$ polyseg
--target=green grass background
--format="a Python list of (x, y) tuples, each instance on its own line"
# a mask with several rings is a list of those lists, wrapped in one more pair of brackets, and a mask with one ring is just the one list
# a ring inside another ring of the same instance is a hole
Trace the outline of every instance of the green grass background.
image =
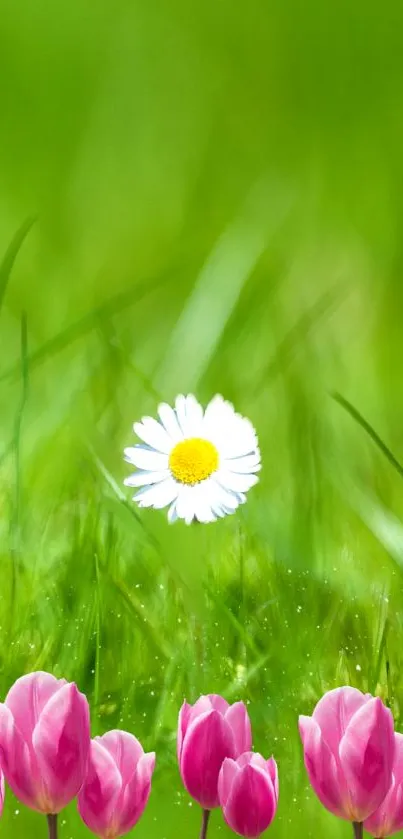
[[(324, 690), (346, 683), (381, 694), (391, 706), (400, 729), (403, 710), (402, 654), (403, 516), (402, 258), (403, 184), (402, 38), (403, 8), (397, 0), (326, 3), (276, 0), (132, 1), (2, 0), (0, 22), (0, 251), (5, 255), (0, 272), (0, 696), (22, 672), (42, 668), (75, 680), (90, 698), (94, 734), (121, 725), (159, 755), (148, 813), (136, 828), (137, 838), (197, 837), (200, 814), (181, 788), (175, 760), (175, 727), (180, 704), (212, 691), (249, 703), (256, 749), (279, 760), (281, 797), (271, 837), (350, 836), (349, 826), (326, 813), (308, 789), (297, 731), (298, 713), (309, 713)], [(124, 486), (123, 446), (132, 444), (132, 422), (155, 410), (158, 402), (190, 390), (204, 403), (220, 391), (255, 423), (264, 460), (260, 481), (237, 516), (204, 528), (168, 527), (163, 513), (134, 510)], [(24, 809), (8, 794), (0, 835), (46, 837), (45, 821)], [(61, 820), (61, 839), (89, 836), (71, 806)], [(217, 811), (211, 822), (210, 838), (229, 835)], [(368, 429), (333, 397), (338, 392), (371, 425)]]

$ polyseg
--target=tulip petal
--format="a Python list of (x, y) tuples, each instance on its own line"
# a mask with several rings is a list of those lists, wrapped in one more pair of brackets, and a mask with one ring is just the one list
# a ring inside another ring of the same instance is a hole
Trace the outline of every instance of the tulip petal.
[(198, 801), (203, 808), (210, 809), (218, 806), (218, 794), (217, 789), (219, 772), (225, 757), (235, 757), (234, 741), (231, 730), (228, 724), (218, 710), (212, 710), (197, 717), (188, 727), (183, 743), (180, 768), (184, 784), (190, 795)]
[(243, 752), (236, 760), (238, 766), (241, 767), (254, 763), (265, 771), (266, 769), (266, 762), (262, 756), (258, 753), (255, 753), (251, 751)]
[(221, 696), (217, 694), (209, 694), (207, 698), (209, 699), (212, 708), (218, 711), (224, 716), (227, 710), (228, 710), (229, 706), (228, 702)]
[(187, 728), (192, 707), (185, 701), (182, 706), (179, 713), (178, 723), (177, 740), (177, 758), (180, 763), (180, 759), (183, 741)]
[(43, 709), (33, 733), (32, 742), (37, 759), (40, 773), (47, 791), (47, 796), (51, 806), (50, 812), (57, 813), (75, 797), (82, 786), (87, 768), (90, 744), (89, 721), (89, 709), (87, 700), (78, 690), (75, 684), (66, 684), (51, 697)]
[(225, 718), (232, 730), (235, 743), (236, 757), (251, 750), (252, 744), (252, 739), (251, 726), (247, 710), (243, 702), (236, 702), (228, 708), (225, 714)]
[(229, 798), (223, 812), (225, 820), (231, 829), (242, 836), (252, 839), (259, 836), (272, 823), (276, 810), (276, 799), (269, 775), (253, 764), (249, 764), (241, 768), (234, 780)]
[(375, 837), (388, 837), (403, 829), (403, 797), (402, 774), (398, 776), (394, 776), (390, 789), (384, 800), (375, 812), (365, 820), (364, 824), (365, 830)]
[(116, 807), (117, 813), (117, 819), (119, 827), (119, 836), (125, 834), (131, 830), (139, 820), (143, 813), (148, 801), (151, 790), (151, 781), (155, 763), (155, 753), (142, 754), (138, 762), (135, 772), (123, 790)]
[(78, 808), (80, 816), (88, 828), (99, 836), (104, 836), (113, 825), (113, 818), (122, 787), (122, 779), (119, 771), (111, 755), (103, 746), (99, 738), (91, 741), (89, 762), (87, 775), (83, 786), (78, 796)]
[(152, 778), (153, 774), (155, 768), (156, 756), (154, 752), (144, 753), (143, 754), (138, 763), (137, 770), (137, 775), (139, 780), (143, 783), (151, 783)]
[(44, 707), (53, 694), (59, 690), (67, 681), (59, 680), (49, 673), (39, 671), (24, 676), (18, 679), (11, 688), (6, 697), (5, 703), (12, 713), (15, 722), (24, 740), (30, 745), (35, 726)]
[(348, 792), (335, 759), (327, 743), (323, 738), (318, 723), (311, 717), (299, 716), (299, 728), (304, 750), (304, 760), (311, 785), (322, 804), (331, 812), (340, 818), (350, 818), (347, 811), (348, 803)]
[(313, 718), (319, 726), (323, 737), (333, 754), (337, 754), (340, 742), (351, 719), (358, 709), (368, 702), (369, 697), (364, 695), (358, 689), (346, 686), (329, 691), (319, 700), (313, 713)]
[(393, 719), (390, 710), (385, 707), (379, 697), (371, 699), (357, 711), (351, 719), (340, 744), (339, 752), (342, 769), (349, 789), (352, 808), (352, 818), (356, 821), (363, 821), (377, 809), (385, 797), (391, 784), (394, 753), (394, 742)]
[(228, 800), (235, 777), (240, 772), (239, 761), (238, 763), (234, 760), (230, 758), (226, 758), (223, 762), (219, 775), (218, 784), (218, 793), (219, 803), (221, 807), (225, 806)]
[(268, 772), (276, 796), (276, 800), (278, 800), (279, 789), (277, 764), (273, 757), (266, 761), (260, 753), (250, 751), (244, 753), (237, 758), (236, 763), (239, 768), (249, 764), (258, 768), (265, 773)]
[(107, 750), (114, 760), (122, 776), (123, 782), (134, 774), (138, 762), (144, 753), (143, 748), (135, 736), (127, 732), (120, 730), (113, 730), (108, 732), (101, 737), (95, 739)]
[(395, 803), (399, 810), (402, 803), (402, 791), (400, 786), (395, 787), (393, 783), (391, 788), (381, 804), (364, 822), (364, 829), (374, 837), (386, 837), (391, 835), (401, 829), (399, 826), (395, 826)]
[(365, 822), (365, 827), (367, 831), (378, 837), (389, 836), (403, 829), (403, 735), (399, 733), (395, 733), (394, 737), (395, 743), (395, 748), (392, 783), (387, 795), (379, 807)]
[(403, 783), (403, 734), (395, 732), (394, 735), (394, 750), (393, 773), (394, 777), (397, 783)]
[(0, 704), (0, 762), (7, 781), (15, 796), (26, 806), (39, 811), (40, 807), (37, 802), (38, 782), (38, 770), (35, 758), (30, 751), (19, 730), (15, 724), (13, 716), (9, 708), (4, 704)]
[(386, 837), (403, 829), (403, 788), (401, 784), (396, 784), (388, 803), (388, 820), (385, 826), (388, 832), (383, 834)]
[(269, 773), (272, 782), (275, 795), (276, 798), (276, 802), (278, 802), (279, 796), (279, 786), (278, 771), (277, 764), (273, 757), (267, 761), (267, 769)]
[(0, 772), (0, 815), (2, 814), (4, 806), (5, 792), (5, 787), (4, 776), (2, 772)]
[(190, 711), (187, 723), (188, 726), (193, 721), (199, 716), (203, 714), (207, 713), (213, 709), (213, 707), (209, 696), (203, 694), (190, 709)]

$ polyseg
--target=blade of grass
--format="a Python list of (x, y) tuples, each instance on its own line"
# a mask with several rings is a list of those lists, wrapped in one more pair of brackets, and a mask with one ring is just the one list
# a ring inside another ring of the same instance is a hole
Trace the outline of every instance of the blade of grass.
[(149, 739), (151, 743), (158, 743), (159, 731), (163, 723), (164, 717), (166, 713), (166, 709), (170, 706), (170, 696), (172, 693), (172, 689), (177, 673), (179, 652), (175, 650), (164, 672), (164, 678), (159, 700), (156, 707), (152, 729)]
[[(220, 236), (198, 276), (191, 294), (184, 307), (168, 346), (156, 378), (158, 390), (175, 390), (177, 382), (181, 382), (181, 388), (194, 388), (203, 376), (215, 352), (227, 323), (238, 303), (241, 292), (261, 257), (271, 236), (283, 222), (290, 205), (290, 195), (264, 179), (255, 185), (239, 213)], [(267, 201), (268, 193), (271, 198), (269, 207)]]
[(9, 629), (11, 630), (14, 617), (17, 582), (17, 565), (21, 550), (21, 431), (24, 411), (28, 393), (28, 377), (27, 322), (25, 312), (21, 319), (21, 367), (22, 389), (20, 403), (17, 412), (15, 423), (14, 439), (13, 443), (15, 472), (15, 489), (14, 512), (10, 523), (11, 549), (10, 553), (11, 561), (10, 623)]
[(393, 702), (394, 694), (391, 675), (390, 661), (390, 657), (388, 652), (388, 648), (387, 639), (385, 639), (385, 645), (384, 643), (385, 653), (385, 669), (386, 673), (387, 693), (386, 704), (389, 708), (393, 709)]
[(138, 599), (133, 592), (129, 590), (123, 582), (112, 577), (110, 573), (106, 572), (106, 576), (109, 584), (119, 595), (125, 607), (147, 637), (148, 641), (157, 653), (159, 655), (168, 660), (172, 659), (172, 652), (170, 648), (154, 626), (144, 612)]
[[(96, 328), (100, 319), (109, 318), (140, 301), (149, 293), (153, 292), (166, 282), (171, 275), (171, 271), (168, 275), (163, 275), (153, 282), (148, 280), (116, 295), (89, 312), (77, 321), (40, 346), (29, 358), (29, 364), (31, 371), (49, 358), (57, 354)], [(0, 382), (14, 379), (18, 373), (19, 365), (13, 365), (0, 376)]]
[(95, 464), (116, 497), (122, 505), (142, 528), (149, 538), (154, 547), (159, 551), (159, 544), (153, 535), (148, 531), (140, 517), (137, 513), (133, 505), (128, 502), (124, 493), (115, 480), (107, 468), (94, 451), (92, 447), (88, 444), (88, 448)]
[(383, 627), (375, 664), (373, 671), (369, 679), (369, 692), (374, 693), (380, 680), (381, 669), (382, 667), (382, 662), (386, 652), (386, 645), (389, 626), (387, 618), (385, 618)]
[(403, 477), (403, 467), (385, 443), (371, 425), (353, 405), (339, 393), (334, 392), (329, 395), (343, 408), (347, 411), (350, 415), (365, 431), (384, 455), (401, 477)]
[[(15, 234), (6, 252), (0, 267), (0, 312), (1, 310), (12, 269), (14, 265), (15, 261), (24, 241), (36, 220), (35, 218), (29, 217), (22, 224)], [(17, 365), (17, 369), (19, 369), (19, 365)]]
[(301, 343), (322, 320), (332, 314), (343, 298), (344, 286), (337, 286), (325, 292), (307, 311), (302, 314), (280, 342), (273, 356), (264, 368), (255, 389), (256, 394), (260, 392), (269, 382), (285, 369), (292, 360), (298, 347)]
[(95, 635), (95, 641), (96, 645), (95, 654), (94, 694), (94, 705), (97, 709), (99, 705), (100, 689), (100, 661), (101, 639), (101, 602), (100, 579), (100, 573), (98, 556), (95, 552), (94, 556), (96, 583), (96, 611), (95, 620), (96, 624)]
[(205, 583), (206, 590), (211, 601), (216, 604), (216, 605), (231, 625), (245, 646), (247, 648), (256, 656), (260, 655), (259, 651), (251, 636), (221, 597), (214, 592), (212, 587)]
[(2, 452), (0, 456), (0, 467), (1, 467), (3, 463), (11, 453), (13, 449), (14, 444), (14, 440), (12, 439), (5, 448)]
[[(246, 670), (242, 677), (242, 689), (245, 690), (250, 680), (260, 672), (261, 668), (270, 660), (271, 652), (263, 656), (254, 664)], [(235, 678), (226, 687), (223, 692), (226, 698), (229, 700), (238, 695), (240, 688), (239, 679)]]

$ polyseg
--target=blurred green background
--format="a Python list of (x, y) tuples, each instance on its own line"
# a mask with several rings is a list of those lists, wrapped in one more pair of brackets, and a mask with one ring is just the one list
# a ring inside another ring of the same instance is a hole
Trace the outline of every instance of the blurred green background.
[[(148, 813), (135, 829), (138, 838), (197, 837), (200, 815), (180, 786), (175, 757), (175, 723), (181, 702), (212, 690), (249, 703), (256, 749), (279, 760), (281, 797), (272, 837), (349, 835), (349, 826), (327, 814), (308, 789), (296, 726), (298, 713), (309, 713), (324, 690), (347, 682), (380, 694), (392, 707), (398, 728), (402, 723), (403, 522), (402, 251), (403, 191), (402, 5), (395, 0), (382, 3), (252, 0), (247, 4), (218, 0), (58, 2), (2, 0), (0, 22), (0, 250), (5, 256), (0, 272), (0, 560), (0, 696), (22, 672), (43, 668), (77, 681), (91, 700), (94, 733), (120, 726), (133, 732), (159, 756)], [(238, 515), (205, 528), (168, 527), (164, 513), (134, 510), (122, 480), (128, 473), (121, 451), (133, 442), (132, 421), (156, 412), (157, 402), (190, 390), (204, 403), (219, 391), (258, 428), (263, 460), (261, 480)], [(46, 836), (44, 819), (25, 810), (8, 794), (0, 835)], [(60, 823), (61, 839), (89, 836), (71, 806)], [(229, 835), (217, 812), (211, 822), (210, 838)], [(333, 396), (340, 393), (370, 425), (366, 427)]]

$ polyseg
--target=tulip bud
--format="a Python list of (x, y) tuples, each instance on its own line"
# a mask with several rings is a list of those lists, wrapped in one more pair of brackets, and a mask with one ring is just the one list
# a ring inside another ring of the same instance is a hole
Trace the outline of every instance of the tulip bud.
[(124, 731), (114, 730), (92, 740), (91, 745), (88, 773), (78, 798), (78, 808), (81, 818), (90, 830), (103, 839), (116, 839), (131, 830), (140, 818), (146, 806), (151, 791), (151, 781), (155, 763), (155, 753), (145, 753), (139, 741), (132, 735)]
[(273, 758), (267, 761), (258, 753), (247, 752), (239, 757), (236, 761), (228, 758), (224, 760), (219, 777), (218, 787), (219, 801), (222, 808), (225, 821), (234, 832), (248, 839), (253, 839), (260, 836), (269, 826), (273, 820), (277, 809), (278, 799), (278, 780), (277, 765)]
[(230, 705), (221, 697), (217, 695), (201, 696), (194, 706), (184, 703), (179, 714), (177, 749), (180, 772), (185, 787), (191, 796), (206, 810), (219, 806), (217, 785), (219, 773), (225, 757), (235, 758), (251, 748), (251, 730), (249, 718), (244, 704), (240, 702)]
[(403, 734), (395, 733), (395, 747), (392, 782), (386, 796), (378, 808), (364, 823), (365, 830), (376, 837), (388, 837), (397, 832), (403, 829)]
[(79, 692), (75, 684), (60, 680), (47, 673), (37, 672), (19, 678), (10, 690), (4, 703), (0, 705), (0, 760), (7, 782), (18, 799), (28, 807), (46, 814), (57, 814), (76, 796), (81, 787), (86, 773), (90, 742), (89, 725), (89, 707), (85, 696)]
[(323, 805), (338, 817), (355, 822), (362, 822), (377, 809), (385, 797), (391, 783), (394, 752), (393, 716), (379, 698), (374, 698), (350, 687), (343, 687), (326, 693), (317, 705), (311, 717), (300, 716), (299, 727), (303, 745), (305, 764), (312, 787)]

